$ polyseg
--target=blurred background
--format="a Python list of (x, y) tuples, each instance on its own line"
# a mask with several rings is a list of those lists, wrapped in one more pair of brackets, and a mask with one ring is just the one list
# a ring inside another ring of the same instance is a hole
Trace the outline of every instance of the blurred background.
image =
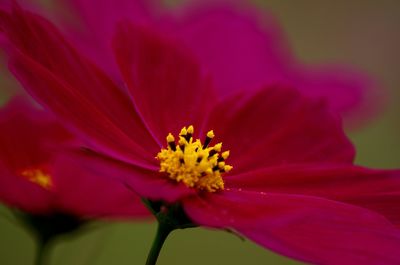
[[(359, 164), (375, 167), (395, 168), (400, 166), (400, 88), (400, 54), (398, 50), (400, 46), (400, 2), (396, 0), (355, 0), (347, 1), (309, 0), (293, 1), (271, 0), (257, 0), (256, 4), (277, 16), (287, 34), (293, 48), (298, 56), (306, 63), (331, 62), (353, 65), (367, 71), (381, 81), (390, 93), (386, 104), (384, 113), (360, 130), (349, 132), (358, 150), (357, 160)], [(104, 223), (77, 237), (64, 237), (51, 248), (50, 264), (72, 264), (76, 265), (93, 264), (97, 265), (106, 264), (128, 265), (144, 263), (156, 229), (155, 223)], [(285, 264), (300, 264), (265, 250), (248, 241), (242, 241), (238, 237), (224, 232), (197, 228), (174, 232), (168, 239), (159, 259), (159, 265), (189, 264), (194, 265)], [(34, 241), (28, 232), (9, 220), (0, 215), (0, 265), (20, 265), (33, 264), (35, 249)], [(10, 86), (13, 82), (10, 78), (2, 77), (0, 81), (1, 88)], [(0, 214), (5, 215), (10, 214), (5, 207), (0, 206)], [(0, 98), (2, 103), (7, 100), (8, 95), (4, 93)], [(7, 70), (1, 68), (2, 74)]]

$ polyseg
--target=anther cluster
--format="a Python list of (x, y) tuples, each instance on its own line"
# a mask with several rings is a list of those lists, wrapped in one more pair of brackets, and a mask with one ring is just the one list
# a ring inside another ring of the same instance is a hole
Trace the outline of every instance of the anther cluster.
[(193, 140), (194, 127), (190, 126), (182, 129), (180, 133), (178, 143), (170, 132), (166, 138), (169, 146), (158, 153), (156, 158), (160, 161), (160, 172), (164, 172), (168, 174), (169, 178), (182, 183), (189, 187), (210, 192), (214, 192), (225, 189), (222, 174), (231, 170), (232, 166), (226, 164), (225, 161), (229, 155), (229, 151), (222, 152), (222, 143), (218, 143), (210, 147), (211, 140), (214, 138), (214, 133), (212, 130), (207, 133), (203, 144), (200, 139)]

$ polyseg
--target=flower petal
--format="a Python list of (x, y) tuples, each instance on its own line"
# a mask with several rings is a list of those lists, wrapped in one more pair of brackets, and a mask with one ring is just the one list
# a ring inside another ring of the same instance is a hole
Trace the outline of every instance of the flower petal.
[(212, 194), (205, 197), (198, 197), (184, 202), (184, 208), (189, 217), (198, 224), (215, 228), (232, 228), (250, 239), (263, 246), (284, 255), (307, 262), (321, 264), (399, 264), (400, 258), (396, 253), (400, 245), (400, 232), (384, 218), (378, 214), (359, 207), (314, 197), (279, 194), (269, 193), (270, 194), (233, 190), (228, 190), (218, 194)]
[(100, 178), (102, 177), (120, 181), (127, 187), (141, 197), (157, 201), (164, 201), (169, 203), (173, 203), (186, 196), (194, 194), (196, 190), (187, 188), (184, 184), (178, 183), (161, 174), (158, 169), (152, 170), (134, 166), (130, 164), (124, 163), (118, 160), (114, 160), (100, 154), (95, 153), (89, 150), (77, 150), (73, 149), (66, 153), (65, 157), (73, 161), (79, 161), (80, 166), (91, 172)]
[(197, 56), (201, 63), (211, 71), (220, 96), (226, 96), (243, 89), (254, 90), (266, 84), (283, 83), (297, 88), (308, 95), (317, 98), (323, 97), (331, 108), (354, 121), (358, 122), (374, 114), (379, 109), (383, 95), (382, 91), (369, 76), (364, 73), (340, 66), (333, 65), (319, 66), (308, 66), (298, 60), (290, 48), (289, 43), (282, 29), (274, 17), (265, 10), (257, 9), (246, 1), (195, 1), (189, 1), (190, 4), (178, 11), (177, 22), (171, 29)]
[(0, 110), (0, 159), (10, 170), (15, 172), (30, 167), (44, 164), (50, 160), (55, 151), (68, 141), (72, 140), (72, 135), (68, 132), (47, 113), (33, 106), (26, 98), (20, 97), (15, 97), (7, 105)]
[(93, 217), (98, 218), (141, 218), (150, 217), (151, 214), (141, 201), (140, 197), (125, 186), (121, 181), (114, 178), (104, 176), (98, 172), (92, 170), (86, 165), (69, 157), (61, 155), (57, 160), (53, 167), (53, 173), (57, 191), (57, 209), (83, 217), (89, 218)]
[(0, 12), (0, 21), (2, 29), (7, 35), (12, 47), (10, 51), (10, 66), (13, 72), (26, 89), (30, 93), (42, 104), (53, 112), (75, 130), (81, 134), (97, 149), (133, 163), (148, 166), (148, 162), (158, 150), (158, 146), (148, 133), (134, 109), (126, 93), (112, 82), (104, 73), (78, 53), (62, 36), (55, 27), (43, 18), (22, 10), (18, 7), (14, 7), (11, 14)]
[(197, 130), (202, 127), (202, 121), (213, 103), (213, 92), (208, 78), (206, 78), (197, 64), (185, 51), (181, 50), (171, 41), (163, 39), (142, 27), (136, 26), (126, 21), (119, 24), (113, 44), (118, 64), (138, 110), (149, 128), (161, 143), (165, 143), (165, 137), (169, 132), (178, 133), (183, 126), (194, 125)]
[(144, 22), (149, 20), (152, 15), (152, 11), (150, 1), (142, 0), (119, 0), (115, 1), (109, 0), (63, 0), (55, 4), (60, 12), (55, 19), (59, 20), (63, 17), (65, 18), (65, 8), (72, 9), (73, 18), (66, 19), (61, 19), (64, 27), (69, 31), (74, 43), (78, 46), (95, 62), (103, 68), (114, 75), (118, 75), (118, 67), (116, 66), (110, 42), (113, 36), (116, 24), (123, 19), (128, 19), (135, 22)]
[(227, 96), (242, 89), (257, 89), (266, 83), (274, 82), (284, 79), (284, 74), (287, 70), (290, 52), (286, 41), (278, 24), (270, 14), (258, 12), (249, 5), (243, 4), (236, 6), (226, 1), (216, 4), (212, 2), (205, 4), (201, 4), (197, 0), (188, 2), (197, 2), (184, 8), (178, 13), (176, 29), (176, 33), (198, 58), (211, 72), (216, 83), (220, 97)]
[(275, 192), (304, 195), (316, 196), (355, 204), (379, 212), (396, 225), (400, 225), (400, 172), (397, 170), (373, 170), (356, 166), (348, 165), (294, 165), (278, 167), (273, 167), (252, 171), (239, 175), (234, 175), (226, 179), (226, 187), (244, 188), (250, 190), (268, 192)]
[(365, 73), (361, 71), (338, 65), (322, 65), (318, 66), (298, 66), (299, 70), (296, 76), (293, 77), (295, 84), (298, 84), (299, 89), (307, 95), (315, 98), (322, 97), (328, 100), (331, 108), (341, 114), (345, 118), (346, 126), (353, 129), (362, 125), (362, 123), (372, 118), (383, 109), (383, 105), (386, 95), (385, 91), (379, 83)]
[(335, 162), (342, 163), (351, 163), (354, 158), (354, 148), (346, 137), (338, 120), (329, 111), (324, 102), (312, 100), (301, 96), (299, 92), (292, 88), (276, 87), (267, 87), (254, 94), (247, 95), (239, 94), (220, 103), (211, 113), (207, 127), (209, 129), (214, 129), (217, 140), (223, 142), (225, 150), (231, 150), (231, 156), (229, 162), (234, 168), (231, 174), (237, 174), (262, 167), (299, 163)]

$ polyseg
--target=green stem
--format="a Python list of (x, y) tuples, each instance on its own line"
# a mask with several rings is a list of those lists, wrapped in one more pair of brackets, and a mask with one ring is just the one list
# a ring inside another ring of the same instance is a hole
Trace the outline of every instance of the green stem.
[(48, 246), (47, 241), (39, 240), (37, 246), (38, 244), (38, 247), (35, 259), (34, 265), (46, 265), (46, 261), (47, 251)]
[(170, 232), (174, 230), (174, 228), (166, 223), (160, 222), (159, 223), (156, 235), (149, 253), (147, 258), (146, 265), (155, 265), (157, 261), (159, 254), (166, 239), (170, 233)]

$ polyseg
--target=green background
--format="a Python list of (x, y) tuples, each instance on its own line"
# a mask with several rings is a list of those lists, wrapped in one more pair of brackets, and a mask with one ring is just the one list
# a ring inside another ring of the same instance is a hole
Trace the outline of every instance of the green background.
[[(397, 28), (400, 23), (400, 2), (395, 0), (391, 1), (359, 0), (350, 1), (306, 0), (297, 1), (279, 0), (258, 0), (257, 4), (272, 11), (280, 20), (287, 33), (292, 46), (300, 58), (307, 63), (330, 62), (350, 64), (366, 70), (379, 79), (389, 91), (384, 114), (378, 117), (361, 130), (349, 132), (358, 150), (357, 163), (373, 167), (393, 168), (400, 166), (400, 139), (399, 135), (400, 93), (398, 87), (400, 83), (400, 54), (397, 49), (400, 45), (400, 35)], [(156, 229), (155, 223), (127, 223), (101, 223), (86, 233), (73, 237), (63, 237), (51, 248), (50, 264), (71, 264), (75, 265), (92, 264), (143, 264)], [(248, 241), (243, 241), (232, 235), (224, 232), (198, 228), (176, 231), (170, 236), (160, 256), (159, 265), (200, 264), (214, 265), (223, 264), (299, 264), (295, 262), (267, 251)], [(29, 233), (10, 220), (10, 212), (5, 208), (0, 206), (0, 245), (0, 265), (19, 265), (32, 264), (35, 251), (34, 242)], [(13, 85), (11, 78), (0, 79), (1, 91)], [(4, 91), (0, 101), (4, 102), (8, 97)]]

